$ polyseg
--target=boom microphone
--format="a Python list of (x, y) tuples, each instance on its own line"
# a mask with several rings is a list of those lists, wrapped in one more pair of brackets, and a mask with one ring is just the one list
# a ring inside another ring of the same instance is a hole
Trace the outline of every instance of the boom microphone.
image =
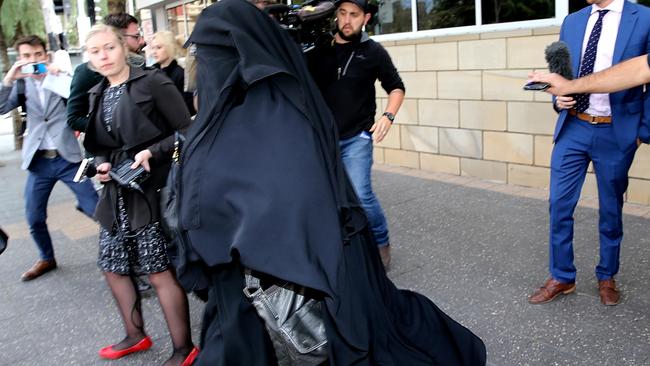
[[(545, 58), (548, 64), (549, 72), (556, 73), (569, 80), (573, 79), (573, 74), (570, 54), (569, 49), (566, 43), (562, 41), (557, 41), (550, 44), (545, 50)], [(550, 87), (549, 83), (532, 82), (525, 85), (523, 89), (528, 90), (543, 91)]]
[(566, 43), (562, 41), (557, 41), (550, 44), (545, 51), (545, 57), (549, 67), (549, 71), (552, 73), (556, 73), (569, 80), (573, 79), (573, 73), (569, 49)]

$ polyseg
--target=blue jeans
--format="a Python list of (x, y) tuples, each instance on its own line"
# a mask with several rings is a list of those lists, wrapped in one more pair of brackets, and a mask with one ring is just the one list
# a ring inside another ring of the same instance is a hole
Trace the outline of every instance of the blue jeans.
[(26, 219), (29, 226), (32, 237), (37, 244), (41, 260), (54, 260), (54, 252), (50, 235), (46, 224), (48, 199), (57, 181), (62, 181), (71, 189), (76, 196), (78, 203), (78, 208), (89, 217), (93, 216), (98, 199), (97, 194), (90, 180), (80, 183), (73, 182), (74, 175), (79, 167), (79, 163), (71, 163), (60, 157), (50, 159), (35, 156), (30, 165), (24, 194)]
[(632, 163), (636, 150), (636, 145), (631, 145), (622, 152), (613, 133), (611, 124), (593, 125), (573, 117), (567, 120), (554, 146), (551, 159), (551, 170), (549, 206), (550, 218), (550, 271), (553, 278), (564, 283), (574, 283), (576, 278), (576, 269), (574, 265), (573, 238), (574, 211), (580, 195), (590, 160), (593, 164), (597, 183), (599, 203), (599, 219), (600, 259), (595, 271), (599, 281), (614, 278), (619, 269), (620, 246), (623, 235), (622, 210), (625, 192), (628, 185), (628, 171)]
[(347, 139), (341, 140), (339, 144), (342, 158), (347, 174), (366, 214), (372, 234), (378, 246), (384, 246), (389, 244), (389, 239), (387, 223), (382, 209), (372, 189), (371, 180), (371, 169), (373, 162), (373, 143), (369, 135), (365, 136), (357, 136)]

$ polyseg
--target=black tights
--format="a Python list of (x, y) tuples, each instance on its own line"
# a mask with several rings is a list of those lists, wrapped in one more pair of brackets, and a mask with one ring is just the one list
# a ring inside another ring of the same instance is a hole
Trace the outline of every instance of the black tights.
[[(167, 366), (180, 365), (191, 351), (194, 346), (191, 339), (191, 332), (189, 324), (189, 309), (187, 297), (185, 293), (178, 283), (174, 275), (170, 270), (149, 275), (148, 278), (155, 289), (168, 326), (174, 350), (173, 355), (162, 365)], [(145, 337), (144, 326), (139, 294), (131, 277), (113, 273), (105, 272), (105, 277), (116, 301), (125, 327), (126, 336), (122, 341), (113, 346), (115, 350), (123, 349), (133, 346)]]

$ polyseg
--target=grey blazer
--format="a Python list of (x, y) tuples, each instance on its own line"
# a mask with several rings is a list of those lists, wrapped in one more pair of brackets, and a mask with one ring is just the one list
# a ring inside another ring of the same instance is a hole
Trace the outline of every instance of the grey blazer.
[[(24, 137), (22, 153), (23, 161), (21, 168), (27, 170), (47, 131), (52, 138), (61, 157), (70, 162), (75, 163), (82, 161), (82, 153), (73, 131), (67, 124), (67, 117), (66, 106), (62, 97), (46, 89), (44, 91), (45, 106), (41, 103), (34, 80), (30, 78), (25, 78), (25, 90), (27, 114), (27, 133)], [(8, 113), (19, 106), (16, 83), (11, 87), (2, 86), (0, 90), (0, 114)]]

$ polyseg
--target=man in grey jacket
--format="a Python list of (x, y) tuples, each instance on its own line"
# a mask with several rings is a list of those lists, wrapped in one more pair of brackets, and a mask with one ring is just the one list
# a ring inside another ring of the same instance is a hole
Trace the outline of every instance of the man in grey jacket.
[(48, 57), (45, 42), (37, 36), (31, 35), (18, 40), (15, 45), (18, 56), (18, 60), (5, 75), (0, 90), (0, 114), (6, 113), (20, 106), (19, 88), (17, 84), (24, 83), (24, 95), (27, 117), (27, 133), (24, 137), (22, 169), (29, 171), (24, 193), (26, 218), (33, 238), (39, 250), (40, 259), (20, 278), (24, 281), (32, 280), (57, 267), (51, 238), (46, 225), (48, 199), (56, 181), (63, 181), (74, 193), (78, 201), (78, 208), (89, 217), (93, 215), (97, 202), (97, 195), (91, 182), (75, 183), (73, 179), (82, 158), (81, 150), (72, 130), (68, 127), (67, 123), (65, 99), (41, 86), (46, 73), (22, 73), (24, 65), (37, 71), (39, 64), (47, 66)]

